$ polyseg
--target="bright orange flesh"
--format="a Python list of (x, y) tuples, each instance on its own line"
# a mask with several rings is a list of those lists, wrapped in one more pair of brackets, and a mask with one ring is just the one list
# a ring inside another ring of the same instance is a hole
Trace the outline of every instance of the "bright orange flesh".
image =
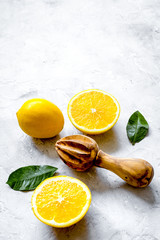
[(97, 131), (97, 133), (100, 133), (112, 127), (116, 122), (119, 116), (119, 112), (120, 110), (119, 105), (116, 99), (112, 96), (103, 91), (97, 90), (88, 90), (80, 93), (74, 96), (71, 100), (68, 107), (68, 114), (71, 121), (78, 129), (88, 133), (93, 131)]
[(48, 185), (44, 186), (42, 190), (37, 196), (36, 202), (37, 208), (38, 213), (44, 218), (50, 220), (54, 219), (57, 222), (66, 222), (79, 215), (85, 205), (87, 197), (86, 193), (84, 192), (82, 188), (75, 183), (71, 183), (68, 181), (59, 180), (61, 181), (53, 182), (49, 183)]
[[(78, 180), (72, 181), (74, 178), (63, 176), (65, 177), (52, 177), (53, 181), (49, 181), (45, 180), (42, 184), (46, 181), (46, 183), (41, 187), (41, 183), (37, 188), (41, 188), (40, 191), (36, 190), (32, 198), (32, 204), (33, 210), (36, 216), (43, 222), (50, 225), (55, 226), (62, 223), (62, 227), (68, 226), (69, 221), (71, 225), (78, 221), (84, 216), (88, 209), (90, 204), (91, 195), (89, 190), (85, 184)], [(53, 220), (53, 225), (52, 223)], [(56, 226), (59, 227), (61, 226)], [(72, 222), (73, 219), (73, 223)]]

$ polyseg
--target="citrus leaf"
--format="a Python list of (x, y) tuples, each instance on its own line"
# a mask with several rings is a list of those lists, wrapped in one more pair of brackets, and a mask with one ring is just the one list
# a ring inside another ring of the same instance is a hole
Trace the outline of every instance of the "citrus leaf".
[(34, 190), (41, 182), (47, 178), (52, 177), (58, 168), (47, 165), (39, 166), (41, 165), (32, 165), (30, 166), (22, 167), (18, 169), (11, 173), (9, 177), (7, 182), (6, 182), (12, 189), (22, 191)]
[(137, 111), (133, 113), (129, 119), (126, 129), (127, 131), (127, 135), (130, 141), (133, 145), (138, 142), (139, 142), (145, 137), (148, 132), (149, 126), (146, 120), (142, 114), (138, 111)]

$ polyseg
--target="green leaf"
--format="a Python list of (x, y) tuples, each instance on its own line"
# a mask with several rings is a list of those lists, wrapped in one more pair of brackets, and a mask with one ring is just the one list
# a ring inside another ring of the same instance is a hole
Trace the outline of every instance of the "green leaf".
[(46, 165), (41, 166), (39, 165), (32, 165), (30, 166), (22, 167), (11, 173), (9, 177), (7, 182), (6, 182), (12, 189), (22, 191), (34, 190), (41, 182), (47, 178), (52, 177), (58, 168)]
[(127, 131), (127, 135), (130, 141), (133, 145), (138, 142), (139, 142), (145, 137), (148, 132), (149, 126), (146, 120), (142, 114), (138, 111), (137, 111), (133, 113), (129, 119), (126, 129)]

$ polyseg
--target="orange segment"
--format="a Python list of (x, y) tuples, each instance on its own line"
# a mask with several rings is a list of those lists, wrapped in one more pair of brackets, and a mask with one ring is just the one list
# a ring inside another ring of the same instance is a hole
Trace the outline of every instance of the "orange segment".
[(68, 107), (68, 114), (69, 118), (74, 126), (80, 130), (87, 133), (94, 134), (98, 134), (106, 131), (113, 127), (116, 122), (118, 119), (120, 112), (120, 107), (118, 102), (113, 96), (108, 93), (104, 91), (95, 89), (93, 89), (89, 90), (83, 91), (74, 96), (70, 101)]
[(56, 227), (67, 227), (81, 220), (88, 210), (91, 200), (91, 195), (90, 191), (86, 185), (77, 179), (70, 177), (62, 176), (57, 177), (53, 177), (48, 179), (44, 181), (38, 186), (33, 195), (32, 200), (32, 206), (34, 213), (38, 219), (47, 224)]

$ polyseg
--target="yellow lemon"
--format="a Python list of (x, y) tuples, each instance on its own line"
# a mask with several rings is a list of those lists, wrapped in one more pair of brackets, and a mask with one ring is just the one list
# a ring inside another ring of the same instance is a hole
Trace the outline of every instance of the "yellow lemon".
[(19, 125), (24, 132), (29, 135), (36, 138), (50, 138), (56, 136), (63, 128), (64, 123), (64, 119), (63, 115), (61, 111), (56, 105), (49, 101), (44, 99), (36, 98), (35, 99), (31, 99), (25, 102), (22, 106), (18, 111), (17, 113), (17, 117)]
[(56, 177), (52, 177), (45, 180), (37, 187), (33, 194), (31, 202), (33, 211), (35, 215), (39, 220), (48, 225), (55, 227), (61, 228), (68, 227), (76, 223), (82, 219), (88, 210), (91, 202), (91, 193), (88, 187), (84, 183), (77, 179), (72, 177), (66, 176), (58, 176)]
[(72, 97), (68, 105), (68, 115), (70, 120), (75, 127), (81, 131), (88, 134), (98, 134), (103, 133), (107, 131), (114, 126), (118, 119), (120, 114), (120, 106), (116, 98), (110, 94), (104, 91), (96, 89), (90, 89), (81, 92)]

